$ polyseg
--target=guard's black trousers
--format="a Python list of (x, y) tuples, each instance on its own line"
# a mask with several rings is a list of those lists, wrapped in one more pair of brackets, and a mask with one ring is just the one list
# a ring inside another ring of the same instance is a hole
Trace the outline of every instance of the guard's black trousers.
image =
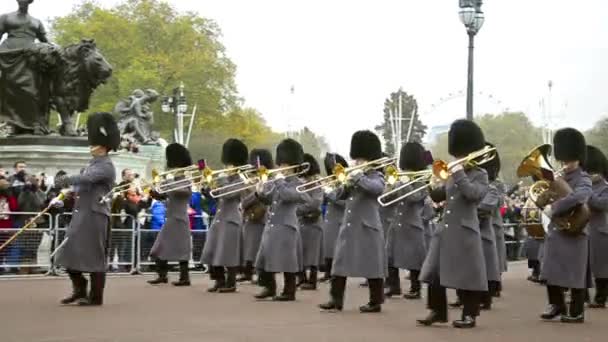
[(608, 279), (602, 278), (596, 278), (595, 280), (596, 286), (595, 303), (600, 304), (605, 304), (607, 300), (608, 296)]
[[(268, 272), (264, 271), (260, 271), (259, 274), (258, 285), (266, 288), (272, 293), (276, 293), (277, 287), (275, 276), (275, 273)], [(282, 293), (282, 295), (290, 297), (295, 297), (296, 289), (296, 273), (283, 273), (284, 279), (284, 287)]]
[[(103, 305), (103, 298), (106, 280), (106, 272), (95, 272), (90, 274), (90, 291), (88, 297), (90, 303), (96, 305)], [(86, 293), (86, 280), (83, 274), (83, 272), (71, 270), (67, 271), (72, 282), (72, 285), (76, 291), (77, 290), (82, 293)]]
[[(344, 302), (344, 296), (346, 288), (347, 277), (337, 276), (332, 276), (330, 290), (330, 295), (333, 301), (341, 307)], [(380, 305), (384, 303), (384, 295), (383, 291), (384, 287), (384, 279), (380, 278), (375, 279), (367, 279), (369, 286), (369, 305)]]
[(566, 306), (565, 295), (565, 288), (557, 286), (547, 285), (547, 291), (549, 304), (557, 306), (562, 314), (568, 313), (570, 317), (576, 317), (581, 315), (584, 313), (585, 299), (586, 289), (570, 289), (571, 297), (569, 308)]
[[(442, 319), (447, 320), (448, 305), (447, 304), (447, 295), (446, 288), (440, 285), (440, 281), (436, 280), (429, 284), (428, 289), (428, 294), (427, 298), (428, 302), (428, 308), (436, 313)], [(456, 290), (463, 306), (462, 316), (464, 317), (468, 316), (475, 317), (479, 316), (481, 299), (483, 292), (466, 290)]]
[(236, 278), (239, 268), (240, 267), (231, 267), (215, 266), (210, 267), (210, 279), (215, 280), (220, 287), (232, 288), (236, 286)]

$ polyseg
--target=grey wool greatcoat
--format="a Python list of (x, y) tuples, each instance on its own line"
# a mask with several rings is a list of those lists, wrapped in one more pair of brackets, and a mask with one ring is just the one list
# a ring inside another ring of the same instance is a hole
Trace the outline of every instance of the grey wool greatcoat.
[(384, 176), (378, 171), (372, 170), (367, 172), (353, 175), (349, 185), (342, 187), (339, 198), (346, 198), (345, 215), (338, 236), (332, 269), (332, 275), (347, 277), (358, 277), (370, 279), (386, 278), (388, 271), (384, 235), (379, 210), (379, 204), (376, 199), (383, 193), (385, 186)]
[[(150, 252), (151, 257), (166, 261), (186, 261), (190, 260), (192, 247), (191, 238), (190, 223), (188, 213), (188, 209), (191, 198), (191, 188), (176, 189), (167, 193), (166, 208), (166, 220), (155, 240)], [(183, 177), (176, 177), (175, 180), (183, 179)]]
[(422, 268), (420, 279), (426, 282), (431, 282), (439, 278), (441, 285), (448, 288), (477, 291), (488, 291), (487, 275), (481, 237), (480, 226), (477, 211), (477, 207), (488, 191), (488, 179), (486, 171), (479, 168), (472, 168), (465, 171), (461, 170), (453, 173), (441, 190), (445, 190), (446, 199), (443, 220), (437, 227), (432, 240), (427, 257)]
[[(216, 213), (207, 235), (207, 239), (202, 252), (201, 263), (212, 266), (237, 267), (242, 265), (241, 250), (241, 226), (243, 221), (240, 209), (241, 195), (240, 191), (235, 193), (218, 198)], [(227, 177), (220, 177), (217, 183), (218, 187), (226, 186), (243, 180), (237, 175), (231, 175)]]
[(383, 230), (384, 236), (386, 239), (388, 232), (388, 230), (392, 224), (393, 220), (394, 221), (396, 209), (395, 206), (384, 207), (380, 206), (379, 209), (380, 217)]
[(258, 269), (273, 273), (296, 273), (303, 270), (302, 244), (296, 211), (299, 205), (310, 200), (310, 195), (305, 193), (298, 193), (295, 188), (303, 183), (296, 177), (283, 178), (266, 184), (262, 193), (258, 193), (258, 197), (265, 203), (270, 205), (268, 216), (255, 264)]
[(484, 197), (478, 208), (478, 213), (480, 224), (480, 230), (481, 234), (483, 251), (486, 267), (488, 281), (501, 281), (501, 274), (499, 262), (498, 250), (496, 244), (496, 236), (493, 225), (494, 213), (498, 208), (500, 203), (500, 195), (498, 189), (491, 184), (487, 193)]
[(495, 238), (499, 263), (499, 271), (502, 273), (507, 271), (508, 267), (504, 230), (504, 224), (502, 216), (500, 210), (504, 203), (505, 188), (503, 183), (498, 180), (496, 180), (490, 184), (496, 189), (498, 197), (498, 204), (493, 213), (492, 223), (494, 230), (495, 234)]
[(323, 200), (323, 190), (320, 188), (310, 192), (306, 201), (298, 207), (297, 214), (300, 221), (300, 229), (302, 241), (303, 253), (303, 267), (316, 267), (322, 264), (323, 256), (323, 237), (322, 222), (321, 207)]
[(525, 242), (524, 247), (524, 253), (529, 260), (533, 260), (537, 261), (541, 259), (540, 256), (542, 249), (543, 251), (544, 245), (544, 239), (537, 239), (530, 237), (528, 237)]
[(327, 203), (327, 207), (323, 225), (323, 254), (325, 258), (333, 258), (337, 239), (344, 215), (346, 203), (344, 199), (338, 199), (337, 195), (339, 191), (337, 188), (326, 194)]
[[(427, 190), (422, 190), (394, 204), (396, 212), (386, 238), (386, 246), (389, 266), (401, 269), (414, 270), (419, 271), (422, 267), (422, 265), (426, 256), (427, 248), (425, 237), (425, 227), (422, 216), (425, 205), (425, 200), (428, 196)], [(418, 187), (424, 186), (424, 184), (418, 182), (405, 188), (398, 195), (406, 193)], [(400, 186), (399, 182), (396, 186)]]
[(603, 180), (593, 183), (593, 189), (594, 193), (589, 200), (588, 204), (591, 210), (590, 224), (589, 225), (590, 238), (591, 270), (592, 274), (596, 278), (604, 279), (608, 278), (608, 184)]
[[(251, 217), (243, 216), (242, 235), (243, 261), (254, 263), (259, 249), (267, 217), (266, 213), (263, 218), (256, 223)], [(253, 206), (257, 205), (261, 202), (256, 196), (254, 190), (242, 198), (241, 205), (242, 212), (244, 213)]]
[(103, 196), (110, 192), (116, 178), (116, 171), (109, 156), (94, 157), (81, 175), (68, 177), (65, 185), (72, 185), (77, 187), (77, 196), (73, 211), (73, 216), (66, 233), (66, 243), (57, 254), (56, 262), (68, 270), (84, 272), (106, 272), (107, 266), (107, 249), (109, 241), (110, 209), (109, 204), (100, 202)]
[(422, 218), (424, 226), (425, 234), (425, 245), (427, 248), (427, 253), (429, 248), (430, 244), (435, 228), (435, 224), (434, 219), (436, 214), (430, 197), (426, 197), (424, 207), (422, 213)]
[[(541, 279), (546, 280), (548, 285), (578, 289), (586, 288), (590, 283), (588, 276), (589, 241), (586, 229), (581, 235), (573, 236), (556, 229), (555, 225), (552, 221), (549, 225), (549, 231), (544, 244), (544, 253), (542, 262)], [(590, 177), (579, 168), (565, 174), (565, 179), (573, 190), (571, 194), (553, 203), (551, 211), (551, 218), (566, 214), (579, 205), (585, 204), (593, 193)]]

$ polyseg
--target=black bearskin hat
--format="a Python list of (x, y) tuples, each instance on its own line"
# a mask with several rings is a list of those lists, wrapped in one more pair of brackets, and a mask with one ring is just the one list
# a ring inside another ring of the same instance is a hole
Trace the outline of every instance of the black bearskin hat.
[(578, 161), (582, 164), (585, 164), (587, 149), (585, 138), (581, 132), (573, 128), (563, 128), (556, 132), (553, 139), (554, 151), (554, 155), (556, 160), (564, 162), (573, 161)]
[(250, 153), (249, 160), (251, 165), (257, 167), (259, 160), (260, 165), (265, 167), (267, 169), (274, 169), (274, 164), (272, 155), (270, 151), (266, 149), (253, 149)]
[(223, 144), (222, 151), (222, 163), (225, 165), (241, 166), (247, 164), (249, 155), (248, 147), (241, 141), (237, 139), (229, 139)]
[(292, 139), (289, 138), (284, 140), (277, 146), (276, 151), (276, 165), (282, 165), (284, 164), (292, 166), (301, 164), (303, 161), (303, 156), (304, 154), (303, 149), (300, 143)]
[(324, 159), (324, 164), (327, 176), (328, 175), (332, 175), (335, 167), (338, 164), (342, 165), (345, 168), (349, 167), (347, 162), (341, 155), (337, 154), (327, 153)]
[(590, 174), (600, 174), (606, 178), (608, 175), (608, 160), (604, 154), (601, 150), (593, 146), (589, 145), (587, 148), (587, 156), (584, 168), (585, 171)]
[(88, 118), (87, 122), (88, 140), (90, 146), (98, 146), (98, 145), (106, 147), (110, 150), (117, 150), (121, 141), (120, 132), (114, 117), (109, 113), (102, 112), (91, 114)]
[(366, 130), (364, 131), (358, 131), (353, 134), (351, 141), (350, 155), (351, 159), (361, 159), (371, 161), (382, 158), (382, 150), (381, 143), (377, 135), (370, 131)]
[(321, 173), (319, 164), (316, 159), (311, 155), (307, 153), (304, 153), (303, 158), (303, 162), (305, 163), (309, 163), (310, 167), (308, 171), (304, 174), (304, 177), (309, 177), (313, 176), (318, 175)]
[[(499, 154), (497, 150), (495, 150), (495, 157), (491, 160), (479, 166), (484, 169), (485, 169), (488, 175), (488, 178), (490, 182), (494, 181), (497, 179), (501, 169), (501, 163)], [(490, 147), (495, 147), (492, 143), (486, 142), (486, 145)]]
[(408, 142), (401, 148), (399, 165), (400, 169), (404, 170), (417, 171), (424, 170), (428, 164), (425, 157), (426, 152), (423, 146), (416, 142)]
[(166, 154), (167, 168), (171, 169), (174, 168), (181, 168), (193, 165), (191, 158), (190, 153), (188, 149), (182, 145), (177, 143), (173, 143), (168, 145), (166, 149)]
[(480, 127), (472, 121), (461, 119), (452, 123), (448, 135), (448, 151), (451, 156), (458, 157), (462, 157), (485, 147), (485, 140), (484, 135)]

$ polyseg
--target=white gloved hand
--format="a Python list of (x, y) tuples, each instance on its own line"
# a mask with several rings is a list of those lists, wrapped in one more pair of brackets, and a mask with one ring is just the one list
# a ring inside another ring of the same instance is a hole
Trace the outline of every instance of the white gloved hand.
[(55, 198), (50, 201), (50, 206), (57, 208), (62, 208), (64, 206), (64, 202), (60, 199), (59, 198)]
[(329, 186), (325, 186), (324, 188), (323, 186), (323, 190), (325, 194), (328, 194), (332, 192), (333, 191), (333, 187)]
[(275, 177), (275, 179), (279, 180), (280, 179), (285, 179), (285, 176), (281, 173), (277, 173)]
[(451, 173), (455, 173), (459, 171), (464, 170), (464, 168), (462, 164), (458, 164), (456, 165), (450, 169), (450, 171)]

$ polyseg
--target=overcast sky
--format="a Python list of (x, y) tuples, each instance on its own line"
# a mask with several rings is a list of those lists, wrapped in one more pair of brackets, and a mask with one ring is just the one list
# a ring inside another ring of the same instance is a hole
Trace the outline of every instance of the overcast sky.
[[(238, 66), (237, 81), (240, 94), (246, 99), (246, 104), (259, 110), (275, 129), (298, 128), (306, 125), (327, 137), (333, 149), (347, 154), (351, 134), (358, 129), (372, 128), (382, 120), (383, 102), (390, 92), (402, 87), (418, 99), (423, 121), (431, 126), (449, 123), (465, 114), (465, 100), (462, 96), (448, 101), (442, 100), (466, 89), (467, 36), (458, 16), (458, 0), (254, 0), (169, 0), (181, 10), (191, 10), (213, 19), (220, 25), (228, 55)], [(547, 82), (553, 80), (552, 104), (556, 126), (571, 126), (587, 130), (600, 116), (608, 114), (608, 101), (605, 92), (608, 87), (608, 23), (605, 19), (608, 3), (604, 0), (486, 0), (483, 6), (487, 21), (476, 39), (475, 87), (477, 91), (475, 109), (476, 114), (506, 110), (524, 110), (538, 124), (542, 117), (540, 101), (548, 95)], [(35, 0), (30, 13), (44, 20), (67, 13), (78, 0)], [(1, 0), (0, 12), (15, 11), (16, 1)], [(103, 5), (114, 5), (118, 0), (97, 0)], [(295, 95), (290, 95), (290, 86), (295, 85)]]

